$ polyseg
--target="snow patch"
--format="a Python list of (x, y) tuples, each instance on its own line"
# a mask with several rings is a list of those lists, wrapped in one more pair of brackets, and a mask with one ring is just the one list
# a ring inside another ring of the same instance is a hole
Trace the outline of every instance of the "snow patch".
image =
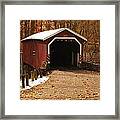
[(20, 81), (20, 86), (21, 90), (24, 90), (32, 88), (32, 87), (46, 82), (49, 78), (50, 77), (44, 76), (41, 78), (38, 76), (38, 79), (33, 81), (31, 80), (33, 79), (29, 79), (29, 86), (26, 86), (26, 80), (24, 81), (25, 83), (25, 88), (22, 88), (22, 81)]

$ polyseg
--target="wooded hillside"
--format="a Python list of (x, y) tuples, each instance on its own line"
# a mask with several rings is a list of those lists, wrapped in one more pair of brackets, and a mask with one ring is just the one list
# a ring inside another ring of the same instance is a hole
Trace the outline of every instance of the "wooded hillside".
[(64, 28), (65, 27), (70, 29), (85, 37), (88, 41), (87, 42), (84, 46), (84, 53), (83, 60), (86, 62), (94, 63), (96, 64), (100, 64), (100, 21), (98, 20), (21, 20), (20, 23), (20, 40), (33, 34), (36, 33), (44, 31), (49, 30), (60, 28)]

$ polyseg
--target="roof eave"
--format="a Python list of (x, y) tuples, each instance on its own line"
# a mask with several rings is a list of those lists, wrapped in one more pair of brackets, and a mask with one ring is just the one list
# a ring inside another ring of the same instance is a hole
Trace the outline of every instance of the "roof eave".
[(43, 41), (43, 39), (34, 39), (30, 38), (32, 39), (25, 39), (21, 40), (21, 42), (30, 40), (34, 40)]
[(67, 28), (64, 28), (67, 30), (80, 38), (81, 38), (87, 42), (87, 39), (84, 37), (73, 31)]

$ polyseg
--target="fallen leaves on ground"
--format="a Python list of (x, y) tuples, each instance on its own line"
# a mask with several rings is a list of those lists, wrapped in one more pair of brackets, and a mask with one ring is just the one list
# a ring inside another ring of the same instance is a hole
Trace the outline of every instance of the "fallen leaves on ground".
[(20, 99), (23, 100), (27, 100), (44, 99), (63, 100), (99, 100), (100, 98), (100, 74), (97, 72), (92, 71), (76, 70), (70, 70), (66, 71), (54, 70), (49, 76), (49, 78), (45, 83), (37, 85), (32, 88), (28, 90), (24, 90), (20, 91)]

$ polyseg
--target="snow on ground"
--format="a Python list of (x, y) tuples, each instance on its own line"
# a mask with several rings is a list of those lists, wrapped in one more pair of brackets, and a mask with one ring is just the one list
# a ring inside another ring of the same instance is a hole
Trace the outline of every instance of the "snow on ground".
[(29, 86), (26, 86), (26, 79), (25, 82), (25, 88), (22, 88), (22, 81), (20, 81), (20, 86), (21, 90), (24, 90), (32, 88), (32, 87), (37, 85), (40, 84), (44, 83), (50, 78), (46, 76), (43, 76), (41, 79), (38, 75), (38, 79), (33, 81), (31, 80), (33, 79), (29, 79)]

